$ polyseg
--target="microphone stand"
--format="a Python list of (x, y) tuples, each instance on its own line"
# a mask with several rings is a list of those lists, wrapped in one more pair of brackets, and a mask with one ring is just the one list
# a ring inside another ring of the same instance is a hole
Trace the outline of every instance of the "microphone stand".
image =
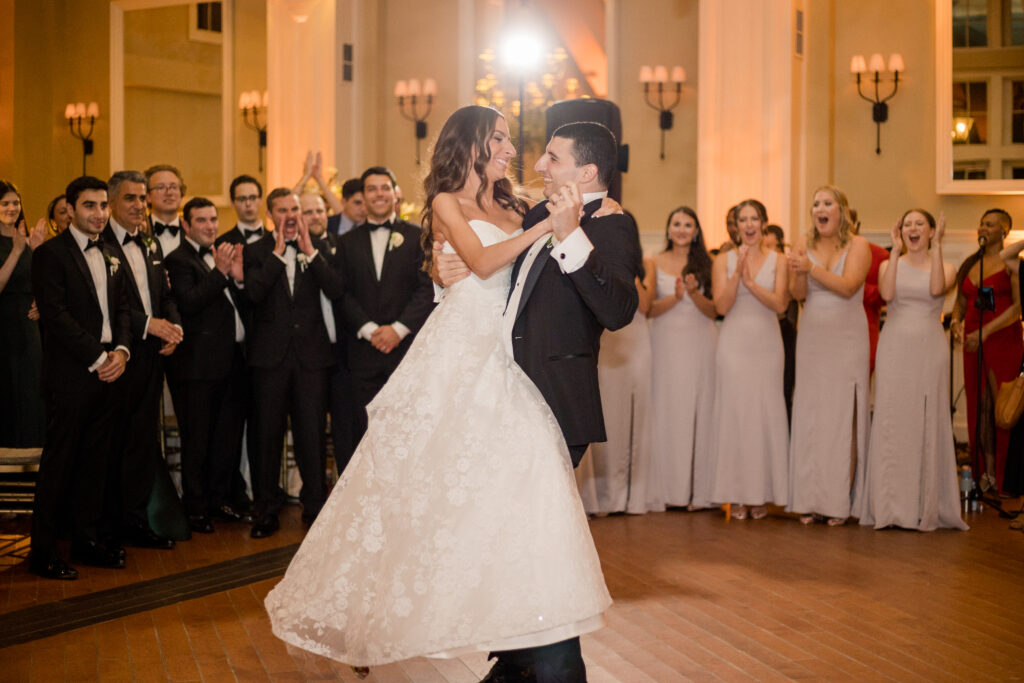
[(980, 478), (982, 453), (981, 436), (983, 374), (984, 364), (984, 348), (981, 338), (985, 310), (995, 312), (994, 294), (986, 292), (984, 270), (984, 256), (988, 240), (982, 235), (979, 239), (978, 261), (979, 267), (979, 276), (978, 293), (974, 302), (979, 318), (978, 332), (979, 336), (976, 358), (976, 384), (974, 446), (972, 454), (972, 470), (980, 474), (972, 483), (972, 488), (968, 496), (968, 500), (982, 502), (997, 510), (1000, 516), (1009, 518), (1015, 516), (1005, 512), (998, 498), (998, 491), (995, 492), (995, 497), (983, 493), (980, 487)]

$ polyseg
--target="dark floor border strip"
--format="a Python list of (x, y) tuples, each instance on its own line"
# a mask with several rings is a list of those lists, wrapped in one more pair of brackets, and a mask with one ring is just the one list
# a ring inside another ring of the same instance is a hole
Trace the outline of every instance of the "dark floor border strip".
[(72, 630), (224, 591), (282, 575), (300, 544), (290, 545), (163, 577), (54, 602), (47, 603), (0, 615), (0, 649), (63, 633)]

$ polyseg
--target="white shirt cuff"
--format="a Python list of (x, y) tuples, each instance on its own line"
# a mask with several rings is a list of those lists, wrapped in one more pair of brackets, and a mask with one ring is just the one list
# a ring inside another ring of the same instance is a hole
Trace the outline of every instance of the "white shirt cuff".
[(553, 247), (550, 254), (557, 262), (562, 272), (567, 274), (574, 272), (583, 266), (594, 247), (582, 229), (578, 227), (563, 240)]
[(103, 351), (96, 361), (88, 368), (88, 372), (92, 373), (96, 371), (99, 367), (103, 365), (107, 358), (107, 352)]
[(370, 341), (372, 333), (380, 326), (373, 322), (368, 322), (361, 326), (357, 333), (357, 338)]
[(411, 333), (411, 330), (399, 321), (394, 321), (391, 326), (402, 340)]
[(434, 303), (440, 303), (443, 299), (445, 295), (446, 289), (442, 287), (436, 283), (433, 283), (434, 291)]
[(143, 341), (147, 339), (149, 331), (148, 329), (151, 319), (152, 321), (152, 316), (147, 316), (142, 337)]
[(120, 350), (124, 352), (126, 357), (125, 360), (126, 364), (130, 359), (130, 350), (126, 346), (122, 345), (118, 345), (114, 350)]

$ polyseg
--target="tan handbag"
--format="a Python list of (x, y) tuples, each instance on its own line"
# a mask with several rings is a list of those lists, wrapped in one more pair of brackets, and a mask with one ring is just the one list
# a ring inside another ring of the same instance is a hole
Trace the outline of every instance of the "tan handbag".
[(994, 413), (995, 423), (998, 428), (1005, 429), (1010, 429), (1015, 426), (1024, 411), (1024, 370), (1017, 377), (1000, 385), (995, 400)]

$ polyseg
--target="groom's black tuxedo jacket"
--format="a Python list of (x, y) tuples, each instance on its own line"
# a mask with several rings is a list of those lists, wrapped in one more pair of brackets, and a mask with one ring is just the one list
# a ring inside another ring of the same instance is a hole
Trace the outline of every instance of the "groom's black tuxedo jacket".
[[(585, 205), (581, 226), (594, 248), (584, 265), (573, 273), (563, 274), (547, 246), (538, 254), (527, 276), (512, 332), (512, 346), (515, 360), (536, 385), (554, 413), (568, 445), (579, 446), (606, 440), (598, 382), (597, 366), (600, 337), (603, 329), (620, 329), (632, 320), (639, 303), (634, 280), (635, 263), (641, 258), (634, 228), (625, 215), (613, 215), (597, 218), (590, 217), (602, 205), (598, 199)], [(546, 202), (541, 202), (526, 214), (522, 225), (526, 230), (548, 216)], [(527, 250), (516, 259), (512, 274), (513, 286), (517, 279)]]
[[(69, 229), (38, 247), (33, 254), (32, 272), (33, 292), (39, 309), (43, 357), (43, 384), (46, 391), (75, 392), (98, 381), (88, 370), (106, 348), (100, 341), (103, 320), (96, 289), (84, 256)], [(112, 340), (108, 348), (122, 346), (131, 349), (132, 337), (125, 268), (127, 264), (123, 261), (113, 270), (110, 260), (114, 255), (107, 244), (101, 242), (107, 276), (107, 301)]]
[(304, 269), (296, 262), (294, 278), (294, 291), (289, 291), (285, 264), (273, 254), (276, 236), (269, 232), (261, 239), (245, 246), (243, 251), (244, 289), (253, 306), (252, 325), (247, 327), (248, 365), (259, 368), (274, 368), (282, 364), (290, 346), (292, 353), (297, 353), (302, 367), (312, 370), (329, 368), (334, 362), (334, 355), (323, 319), (320, 301), (321, 290), (331, 299), (339, 297), (345, 287), (340, 274), (327, 263), (329, 255), (321, 251)]
[[(433, 309), (433, 284), (422, 268), (424, 254), (420, 244), (421, 227), (397, 218), (383, 260), (380, 279), (376, 275), (370, 237), (370, 225), (364, 222), (337, 238), (336, 264), (345, 277), (345, 291), (342, 301), (343, 319), (337, 319), (340, 337), (342, 326), (347, 337), (344, 344), (348, 369), (357, 377), (377, 377), (391, 372), (398, 365), (416, 334)], [(412, 332), (389, 354), (380, 353), (369, 342), (355, 338), (359, 330), (367, 321), (387, 326), (396, 321), (403, 323)], [(396, 235), (401, 235), (401, 244), (397, 244)]]
[(199, 252), (184, 238), (179, 247), (166, 257), (164, 263), (170, 278), (171, 290), (182, 318), (184, 339), (171, 357), (182, 380), (212, 380), (225, 378), (230, 372), (235, 352), (235, 310), (225, 295), (226, 290), (245, 323), (247, 298), (242, 290), (238, 289), (230, 277), (224, 275), (216, 268), (209, 268)]

